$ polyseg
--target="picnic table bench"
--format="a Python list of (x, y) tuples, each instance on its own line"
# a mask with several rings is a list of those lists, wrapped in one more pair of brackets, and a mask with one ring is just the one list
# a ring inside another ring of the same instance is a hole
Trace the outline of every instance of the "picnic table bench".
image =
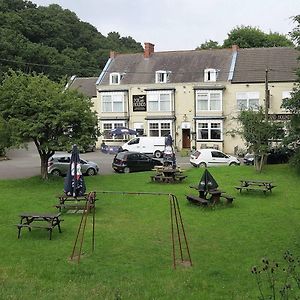
[(18, 232), (18, 240), (20, 237), (22, 228), (28, 228), (29, 232), (33, 228), (40, 228), (45, 229), (49, 231), (49, 238), (51, 241), (52, 237), (52, 232), (53, 228), (57, 226), (60, 233), (63, 231), (61, 231), (60, 222), (62, 221), (60, 218), (61, 213), (32, 213), (24, 212), (19, 215), (21, 219), (19, 224), (17, 224)]
[(187, 195), (186, 197), (188, 201), (195, 204), (207, 206), (209, 205), (213, 205), (217, 204), (221, 202), (221, 199), (225, 199), (226, 203), (226, 204), (230, 204), (233, 202), (234, 198), (233, 196), (227, 194), (220, 190), (216, 189), (205, 192), (199, 190), (197, 186), (189, 186), (199, 191), (199, 196), (191, 195)]
[(90, 210), (95, 209), (96, 194), (95, 192), (91, 192), (83, 195), (74, 197), (74, 196), (65, 195), (65, 194), (57, 196), (59, 203), (54, 206), (61, 212), (63, 210), (75, 210), (75, 212), (79, 212), (78, 211), (87, 209), (87, 205), (88, 203), (89, 207)]
[(240, 180), (241, 184), (240, 186), (235, 186), (235, 188), (241, 192), (244, 190), (249, 191), (262, 191), (265, 195), (267, 191), (272, 192), (272, 189), (277, 186), (273, 185), (272, 181), (264, 180)]
[(154, 166), (156, 167), (152, 170), (156, 171), (156, 174), (150, 176), (152, 182), (158, 182), (169, 183), (182, 182), (187, 176), (182, 174), (182, 169), (181, 171), (180, 167), (176, 167), (175, 169), (171, 167), (158, 166)]

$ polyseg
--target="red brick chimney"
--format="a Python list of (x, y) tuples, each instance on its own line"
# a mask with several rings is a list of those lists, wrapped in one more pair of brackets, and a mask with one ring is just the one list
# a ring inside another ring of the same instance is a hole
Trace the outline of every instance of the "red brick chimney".
[(144, 58), (150, 58), (150, 57), (154, 52), (154, 47), (155, 45), (151, 43), (147, 42), (143, 44), (145, 45), (144, 52)]
[(113, 59), (117, 56), (117, 52), (115, 51), (110, 51), (110, 58)]
[(239, 50), (239, 46), (235, 44), (233, 45), (232, 46), (232, 50), (233, 52), (237, 52)]

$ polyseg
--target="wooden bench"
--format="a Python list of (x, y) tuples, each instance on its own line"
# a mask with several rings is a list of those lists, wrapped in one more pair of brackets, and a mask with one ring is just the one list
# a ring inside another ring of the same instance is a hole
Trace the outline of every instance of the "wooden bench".
[(254, 191), (262, 191), (265, 195), (267, 191), (271, 191), (271, 190), (264, 186), (235, 186), (235, 188), (241, 192), (243, 191), (241, 190)]
[(210, 202), (208, 200), (201, 198), (197, 196), (191, 195), (187, 195), (186, 197), (188, 201), (189, 201), (194, 204), (206, 206), (208, 206)]

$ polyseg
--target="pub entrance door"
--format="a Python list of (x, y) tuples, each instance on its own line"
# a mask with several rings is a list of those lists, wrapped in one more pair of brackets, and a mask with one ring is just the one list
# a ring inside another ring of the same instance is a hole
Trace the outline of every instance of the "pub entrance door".
[(182, 129), (182, 148), (186, 148), (190, 149), (191, 145), (190, 134), (190, 129)]

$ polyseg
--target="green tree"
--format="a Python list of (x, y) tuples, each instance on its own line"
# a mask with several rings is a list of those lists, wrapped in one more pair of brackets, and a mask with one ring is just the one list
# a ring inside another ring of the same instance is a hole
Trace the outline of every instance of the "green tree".
[(270, 32), (268, 35), (256, 27), (246, 26), (238, 26), (230, 31), (228, 35), (227, 39), (224, 40), (223, 47), (226, 48), (230, 47), (235, 44), (242, 48), (270, 47), (293, 47), (293, 42), (289, 40), (286, 36), (278, 33), (274, 33)]
[(7, 122), (0, 116), (0, 156), (4, 156), (6, 153), (6, 149), (12, 146), (13, 146), (13, 141), (11, 137), (11, 133)]
[(75, 74), (79, 76), (98, 76), (105, 64), (109, 55), (110, 50), (126, 53), (137, 52), (143, 52), (142, 45), (130, 37), (121, 37), (119, 33), (115, 32), (111, 33), (106, 37), (101, 34), (95, 27), (88, 23), (81, 21), (74, 12), (67, 9), (62, 9), (58, 4), (52, 4), (47, 7), (37, 6), (29, 1), (19, 0), (0, 0), (0, 81), (4, 73), (10, 68), (28, 73), (33, 72), (46, 74), (52, 80), (58, 81), (65, 76), (70, 76)]
[(48, 158), (54, 154), (56, 150), (62, 150), (71, 149), (72, 144), (84, 145), (91, 144), (96, 141), (99, 134), (96, 112), (92, 110), (92, 104), (91, 100), (78, 93), (77, 91), (65, 90), (63, 84), (56, 83), (50, 80), (44, 75), (27, 75), (23, 73), (11, 71), (5, 78), (0, 88), (0, 111), (3, 118), (8, 124), (11, 129), (13, 140), (15, 144), (21, 144), (32, 140), (35, 144), (39, 153), (41, 161), (41, 175), (44, 180), (48, 177), (47, 170)]
[(216, 49), (221, 48), (221, 44), (220, 46), (217, 41), (210, 40), (206, 40), (205, 43), (203, 43), (199, 46), (195, 49), (197, 50), (204, 49)]
[(242, 110), (238, 116), (237, 119), (242, 128), (234, 132), (240, 134), (245, 141), (248, 149), (254, 153), (254, 164), (257, 171), (261, 172), (268, 152), (270, 148), (272, 139), (276, 139), (282, 137), (282, 123), (273, 123), (265, 119), (265, 114), (263, 109), (259, 108), (257, 111), (253, 110)]
[[(288, 129), (284, 142), (295, 149), (295, 154), (292, 158), (290, 162), (292, 166), (294, 166), (300, 173), (300, 68), (297, 72), (298, 78), (297, 83), (294, 88), (290, 98), (283, 99), (282, 107), (291, 113), (291, 117), (290, 121), (287, 125)], [(300, 15), (293, 17), (293, 19), (296, 24), (296, 26), (290, 34), (291, 37), (298, 47), (300, 46)]]

